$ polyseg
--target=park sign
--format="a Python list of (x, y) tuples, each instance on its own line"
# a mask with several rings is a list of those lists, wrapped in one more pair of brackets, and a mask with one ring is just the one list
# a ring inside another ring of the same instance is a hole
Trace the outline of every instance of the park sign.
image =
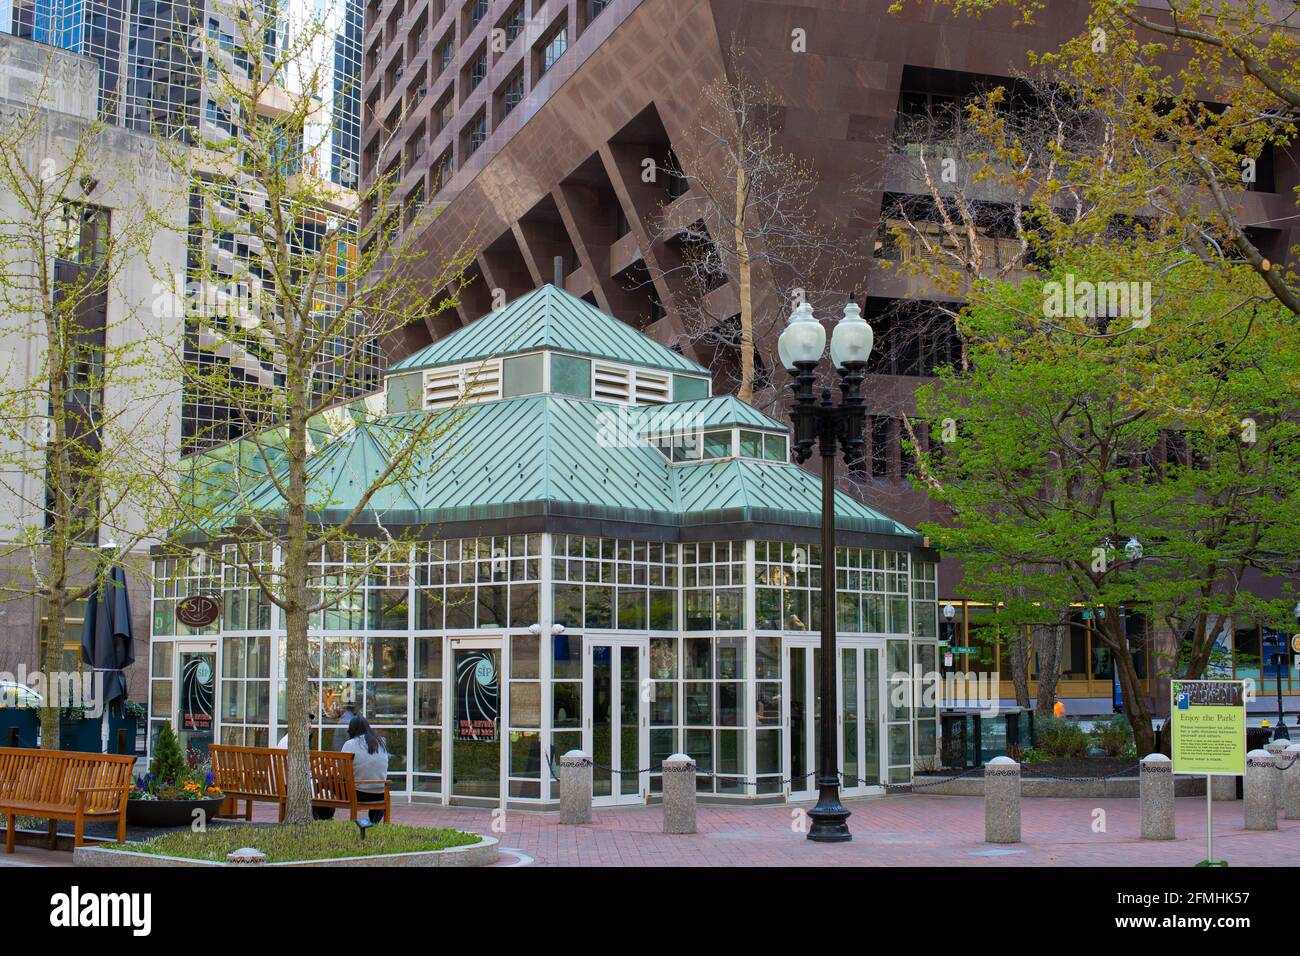
[(1173, 680), (1171, 684), (1170, 725), (1172, 729), (1172, 760), (1174, 773), (1243, 775), (1245, 770), (1246, 744), (1246, 715), (1244, 682), (1227, 680)]

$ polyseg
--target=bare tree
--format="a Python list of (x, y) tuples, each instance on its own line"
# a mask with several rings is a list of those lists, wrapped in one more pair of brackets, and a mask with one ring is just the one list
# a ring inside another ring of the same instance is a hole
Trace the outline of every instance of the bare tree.
[[(818, 221), (813, 197), (820, 181), (814, 166), (782, 146), (781, 97), (775, 89), (748, 77), (743, 48), (733, 39), (730, 50), (731, 73), (704, 86), (702, 117), (695, 135), (675, 147), (680, 168), (668, 171), (679, 179), (683, 194), (664, 209), (655, 226), (655, 239), (677, 247), (679, 263), (666, 269), (664, 277), (680, 290), (681, 316), (692, 345), (739, 356), (738, 396), (748, 403), (765, 383), (758, 381), (758, 366), (772, 367), (773, 361), (759, 363), (756, 350), (760, 342), (773, 341), (793, 302), (808, 300), (817, 305), (843, 302), (844, 290), (836, 292), (860, 257), (850, 242), (832, 238)], [(730, 280), (735, 282), (737, 303), (717, 292)]]
[[(385, 525), (386, 491), (422, 478), (457, 419), (456, 408), (438, 414), (388, 415), (375, 395), (383, 337), (455, 305), (454, 297), (429, 300), (426, 289), (456, 288), (469, 258), (466, 247), (437, 262), (414, 244), (433, 211), (394, 202), (395, 171), (388, 168), (355, 193), (328, 182), (328, 118), (321, 113), (328, 94), (335, 28), (323, 17), (307, 12), (268, 43), (268, 15), (255, 0), (239, 0), (232, 58), (209, 43), (216, 117), (209, 116), (192, 155), (177, 148), (173, 160), (191, 176), (192, 242), (200, 252), (189, 277), (201, 304), (177, 303), (186, 313), (185, 345), (169, 350), (191, 393), (228, 410), (237, 442), (198, 453), (186, 461), (186, 480), (172, 501), (178, 520), (171, 540), (184, 551), (202, 544), (199, 564), (233, 569), (278, 610), (286, 637), (285, 665), (289, 771), (286, 822), (310, 819), (308, 630), (312, 616), (344, 602), (381, 562), (410, 559), (404, 534)], [(335, 483), (330, 462), (347, 472), (347, 481)], [(232, 435), (196, 435), (200, 444)], [(237, 249), (228, 255), (216, 239)]]

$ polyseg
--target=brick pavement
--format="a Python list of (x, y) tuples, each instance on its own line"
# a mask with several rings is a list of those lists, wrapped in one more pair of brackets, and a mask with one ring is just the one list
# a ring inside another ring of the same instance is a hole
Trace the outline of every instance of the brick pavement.
[[(1005, 866), (1028, 865), (1103, 866), (1191, 866), (1205, 857), (1205, 801), (1195, 796), (1176, 801), (1177, 839), (1169, 842), (1141, 841), (1138, 799), (1027, 799), (1022, 802), (1022, 844), (998, 847), (983, 842), (983, 798), (921, 794), (848, 801), (852, 843), (819, 846), (791, 828), (794, 812), (811, 806), (699, 806), (697, 835), (662, 835), (659, 806), (595, 809), (590, 826), (560, 826), (557, 814), (511, 810), (505, 813), (501, 847), (518, 850), (542, 866), (801, 866), (809, 865), (922, 866)], [(1294, 866), (1300, 863), (1300, 821), (1280, 821), (1277, 833), (1245, 831), (1243, 802), (1215, 803), (1215, 856), (1235, 866), (1259, 865)], [(417, 805), (394, 807), (398, 823), (452, 827), (492, 834), (491, 810)], [(1105, 832), (1093, 832), (1094, 809), (1105, 810)], [(255, 819), (274, 820), (270, 807), (258, 807)]]
[[(1190, 866), (1205, 857), (1205, 806), (1203, 798), (1191, 797), (1177, 800), (1177, 839), (1166, 843), (1139, 840), (1139, 802), (1134, 799), (1027, 799), (1022, 802), (1022, 844), (996, 847), (983, 842), (983, 799), (920, 794), (847, 801), (854, 840), (846, 845), (813, 845), (791, 827), (798, 806), (735, 807), (699, 806), (697, 834), (668, 836), (660, 832), (662, 810), (656, 806), (596, 810), (589, 826), (561, 826), (557, 814), (512, 810), (505, 814), (501, 846), (524, 855), (503, 855), (502, 865), (525, 863), (542, 866), (796, 866), (814, 865), (877, 866)], [(1245, 831), (1242, 801), (1215, 803), (1215, 856), (1236, 867), (1254, 865), (1293, 866), (1300, 862), (1300, 821), (1280, 821), (1278, 832)], [(491, 810), (417, 805), (394, 807), (398, 823), (451, 827), (491, 834)], [(72, 854), (19, 846), (11, 858), (0, 854), (0, 865), (70, 865)], [(258, 804), (253, 817), (260, 822), (274, 822), (275, 810)], [(1105, 810), (1105, 832), (1093, 832), (1094, 809)]]

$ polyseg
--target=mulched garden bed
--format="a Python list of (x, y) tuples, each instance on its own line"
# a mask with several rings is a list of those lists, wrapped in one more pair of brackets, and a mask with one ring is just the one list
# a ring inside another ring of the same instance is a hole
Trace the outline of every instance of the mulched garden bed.
[[(1105, 777), (1117, 774), (1137, 777), (1137, 759), (1129, 757), (1089, 757), (1085, 758), (1054, 758), (1034, 764), (1021, 764), (1021, 779), (1048, 777)], [(971, 770), (961, 771), (950, 769), (918, 775), (919, 776), (948, 777), (954, 776), (960, 772), (969, 777), (983, 776), (983, 767)]]

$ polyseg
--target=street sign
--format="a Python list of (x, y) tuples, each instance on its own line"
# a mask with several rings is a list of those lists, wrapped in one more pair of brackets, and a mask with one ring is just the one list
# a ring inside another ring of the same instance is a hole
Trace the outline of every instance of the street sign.
[(1245, 771), (1246, 746), (1245, 741), (1246, 716), (1244, 682), (1223, 680), (1176, 680), (1171, 682), (1171, 712), (1173, 772), (1180, 773), (1243, 775)]

